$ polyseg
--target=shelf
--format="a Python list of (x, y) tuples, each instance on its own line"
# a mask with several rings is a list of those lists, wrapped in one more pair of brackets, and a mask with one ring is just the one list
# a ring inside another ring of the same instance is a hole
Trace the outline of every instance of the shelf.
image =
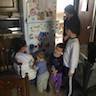
[(21, 32), (11, 32), (13, 33), (4, 34), (0, 34), (0, 37), (3, 37), (4, 39), (9, 38), (19, 37), (23, 35), (23, 33)]
[(20, 20), (20, 18), (0, 18), (0, 20)]

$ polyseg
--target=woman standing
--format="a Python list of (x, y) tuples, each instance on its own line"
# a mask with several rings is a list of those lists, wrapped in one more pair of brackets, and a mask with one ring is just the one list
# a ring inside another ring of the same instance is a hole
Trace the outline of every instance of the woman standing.
[(65, 14), (64, 19), (64, 43), (65, 41), (65, 44), (68, 39), (68, 37), (65, 32), (65, 27), (67, 23), (71, 22), (73, 25), (73, 27), (74, 25), (76, 29), (78, 32), (78, 36), (80, 33), (80, 27), (77, 26), (80, 26), (80, 21), (77, 13), (76, 10), (75, 10), (73, 5), (69, 5), (65, 7), (64, 12), (64, 16)]

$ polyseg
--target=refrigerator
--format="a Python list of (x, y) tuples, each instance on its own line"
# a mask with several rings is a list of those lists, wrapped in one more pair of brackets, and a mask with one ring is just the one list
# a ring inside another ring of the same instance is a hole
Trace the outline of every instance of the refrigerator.
[(25, 39), (30, 50), (30, 47), (34, 46), (38, 48), (36, 49), (42, 49), (47, 51), (50, 52), (54, 49), (55, 41), (55, 32), (58, 31), (58, 21), (56, 21), (56, 0), (23, 0), (23, 12), (24, 32)]

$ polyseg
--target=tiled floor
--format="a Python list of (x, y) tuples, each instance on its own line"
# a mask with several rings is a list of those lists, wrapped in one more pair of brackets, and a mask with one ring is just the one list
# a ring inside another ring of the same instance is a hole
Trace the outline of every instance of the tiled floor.
[[(55, 92), (54, 92), (52, 88), (50, 91), (51, 92), (47, 92), (39, 93), (37, 89), (34, 85), (30, 85), (30, 96), (56, 96)], [(58, 95), (63, 96), (64, 96), (64, 92), (63, 91), (65, 90), (61, 90), (60, 94)]]
[[(57, 96), (53, 90), (52, 88), (50, 91), (51, 92), (47, 92), (39, 93), (37, 89), (34, 85), (30, 85), (30, 96)], [(96, 86), (94, 89), (88, 90), (87, 94), (89, 95), (85, 95), (88, 96), (96, 96)], [(85, 96), (84, 94), (81, 94), (80, 88), (79, 90), (78, 87), (75, 91), (73, 96)], [(66, 96), (64, 90), (64, 88), (62, 88), (60, 93), (59, 96)]]

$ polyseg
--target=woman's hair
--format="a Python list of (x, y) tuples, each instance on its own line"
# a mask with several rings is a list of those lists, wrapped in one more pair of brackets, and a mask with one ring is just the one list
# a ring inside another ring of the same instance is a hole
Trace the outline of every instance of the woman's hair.
[(69, 5), (65, 7), (65, 12), (68, 12), (70, 14), (76, 15), (77, 13), (73, 5)]
[(73, 22), (69, 21), (67, 24), (66, 22), (65, 29), (69, 30), (67, 29), (71, 30), (71, 32), (75, 33), (78, 37), (80, 33), (80, 25), (79, 24), (75, 25), (77, 24), (73, 24)]
[(66, 28), (64, 29), (69, 29), (73, 32), (77, 34), (78, 37), (80, 34), (81, 25), (80, 24), (80, 20), (78, 15), (73, 5), (67, 5), (69, 6), (65, 7), (65, 12), (69, 12), (68, 13), (73, 15), (70, 20), (67, 20), (64, 26)]

